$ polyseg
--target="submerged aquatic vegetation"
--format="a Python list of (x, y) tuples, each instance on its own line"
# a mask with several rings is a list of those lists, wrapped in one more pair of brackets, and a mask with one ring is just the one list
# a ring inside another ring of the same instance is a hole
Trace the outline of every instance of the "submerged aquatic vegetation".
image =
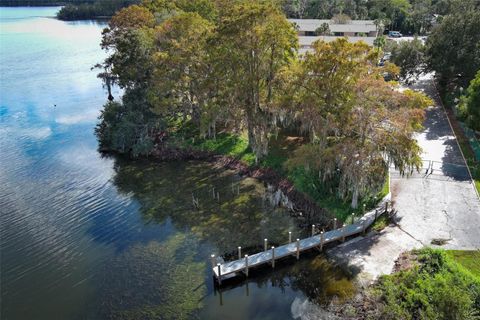
[(202, 298), (207, 292), (204, 276), (207, 263), (195, 261), (198, 248), (198, 244), (195, 239), (184, 234), (176, 234), (163, 243), (153, 241), (146, 244), (137, 244), (129, 248), (113, 260), (109, 267), (107, 274), (116, 276), (105, 279), (105, 285), (104, 306), (102, 312), (106, 318), (123, 319), (186, 319), (194, 312), (202, 307)]

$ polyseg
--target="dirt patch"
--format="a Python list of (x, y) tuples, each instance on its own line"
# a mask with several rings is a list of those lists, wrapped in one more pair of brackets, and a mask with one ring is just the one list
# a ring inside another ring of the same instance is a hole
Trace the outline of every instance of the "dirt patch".
[(404, 252), (399, 256), (395, 262), (394, 268), (393, 269), (393, 273), (399, 272), (400, 271), (407, 270), (411, 269), (415, 264), (416, 266), (417, 257), (418, 256), (411, 252)]

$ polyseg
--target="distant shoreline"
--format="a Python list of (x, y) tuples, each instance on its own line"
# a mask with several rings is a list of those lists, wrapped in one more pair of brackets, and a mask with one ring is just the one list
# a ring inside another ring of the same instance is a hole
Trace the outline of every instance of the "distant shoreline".
[(94, 3), (94, 1), (89, 0), (81, 1), (83, 0), (60, 1), (50, 1), (46, 0), (42, 1), (26, 0), (0, 0), (0, 7), (52, 7), (65, 6), (69, 4), (75, 5), (85, 3)]

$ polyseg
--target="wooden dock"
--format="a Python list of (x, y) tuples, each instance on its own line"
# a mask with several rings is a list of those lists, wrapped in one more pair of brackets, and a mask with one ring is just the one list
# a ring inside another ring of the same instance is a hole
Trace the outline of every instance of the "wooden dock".
[(353, 223), (327, 232), (323, 232), (304, 239), (300, 239), (278, 247), (267, 248), (265, 243), (265, 250), (250, 256), (246, 255), (241, 258), (241, 247), (239, 247), (239, 260), (224, 262), (222, 258), (211, 256), (212, 267), (214, 275), (220, 285), (223, 280), (233, 277), (242, 273), (248, 277), (249, 269), (255, 267), (265, 264), (270, 264), (275, 268), (275, 260), (290, 256), (295, 256), (298, 260), (302, 251), (308, 250), (315, 248), (323, 249), (323, 246), (334, 241), (344, 241), (346, 237), (364, 233), (367, 228), (382, 214), (388, 211), (388, 204), (390, 200), (390, 193), (382, 201), (375, 210), (370, 211)]

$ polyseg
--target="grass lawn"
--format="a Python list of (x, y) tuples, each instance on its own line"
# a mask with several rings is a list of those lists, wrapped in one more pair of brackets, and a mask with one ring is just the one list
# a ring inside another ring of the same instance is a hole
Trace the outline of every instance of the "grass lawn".
[[(304, 139), (301, 137), (285, 134), (280, 134), (276, 137), (272, 137), (269, 144), (269, 154), (257, 164), (261, 167), (271, 168), (290, 179), (298, 190), (308, 195), (317, 202), (320, 207), (324, 208), (330, 212), (341, 221), (350, 224), (353, 212), (356, 216), (363, 214), (363, 204), (367, 210), (373, 208), (377, 201), (383, 198), (389, 191), (389, 180), (387, 179), (383, 188), (376, 196), (361, 200), (358, 210), (351, 209), (349, 201), (345, 202), (338, 198), (330, 192), (329, 186), (322, 185), (319, 181), (318, 176), (312, 172), (308, 172), (302, 168), (296, 168), (292, 170), (286, 169), (284, 165), (287, 160), (289, 155), (293, 153), (297, 147), (303, 143)], [(218, 133), (215, 139), (188, 139), (184, 142), (190, 146), (198, 149), (211, 151), (215, 153), (228, 155), (241, 160), (250, 165), (255, 165), (255, 156), (248, 146), (248, 139), (246, 133), (239, 135), (235, 135), (228, 133)]]
[(471, 250), (473, 251), (465, 250), (448, 250), (447, 253), (450, 256), (458, 263), (468, 270), (474, 275), (480, 278), (480, 250)]

